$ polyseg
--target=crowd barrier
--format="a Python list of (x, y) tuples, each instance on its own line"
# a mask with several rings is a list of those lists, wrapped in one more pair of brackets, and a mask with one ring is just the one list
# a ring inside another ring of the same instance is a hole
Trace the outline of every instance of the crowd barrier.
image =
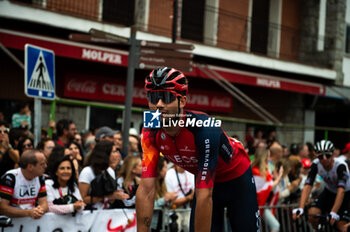
[[(289, 204), (287, 205), (283, 204), (281, 205), (277, 205), (272, 207), (266, 206), (260, 207), (260, 209), (269, 209), (274, 211), (276, 219), (280, 222), (280, 232), (312, 232), (314, 231), (311, 226), (308, 222), (306, 214), (295, 221), (292, 218), (292, 210), (298, 207), (298, 204)], [(170, 232), (169, 226), (172, 220), (169, 216), (174, 211), (179, 216), (186, 213), (185, 217), (188, 216), (191, 210), (189, 209), (178, 209), (174, 210), (166, 209), (156, 209), (158, 210), (162, 210), (165, 216), (162, 224), (163, 226), (161, 232)], [(224, 232), (232, 232), (226, 215), (223, 220), (224, 226)], [(261, 218), (261, 225), (260, 232), (268, 232), (270, 231), (262, 216)], [(189, 220), (185, 220), (179, 221), (178, 219), (177, 223), (180, 228), (189, 228), (189, 224), (185, 225), (184, 226), (184, 222), (190, 223)], [(321, 230), (324, 232), (331, 232), (336, 231), (328, 224)], [(187, 232), (189, 230), (185, 230), (182, 232)], [(178, 232), (181, 232), (179, 229)]]
[[(308, 221), (307, 215), (307, 211), (306, 209), (306, 214), (303, 215), (298, 219), (294, 221), (292, 218), (292, 211), (294, 208), (298, 208), (300, 206), (297, 204), (291, 204), (287, 205), (283, 204), (281, 205), (277, 205), (273, 207), (269, 207), (265, 206), (264, 207), (260, 207), (260, 209), (269, 209), (274, 210), (276, 219), (279, 221), (280, 225), (280, 232), (313, 232), (314, 230), (311, 225)], [(320, 230), (320, 231), (327, 232), (331, 232), (335, 231), (333, 227), (331, 227), (329, 223), (326, 223), (325, 227)], [(261, 232), (266, 232), (270, 231), (267, 225), (263, 219), (262, 217)]]
[(132, 209), (114, 209), (112, 210), (106, 210), (84, 211), (73, 216), (71, 214), (65, 215), (59, 215), (52, 213), (47, 213), (41, 218), (37, 220), (34, 220), (28, 217), (24, 218), (12, 218), (13, 227), (4, 228), (4, 232), (125, 232), (136, 232), (136, 212)]
[[(3, 228), (5, 232), (120, 232), (129, 232), (136, 231), (136, 213), (134, 209), (114, 209), (112, 210), (97, 210), (92, 212), (88, 211), (84, 211), (73, 216), (71, 214), (67, 215), (59, 215), (51, 213), (46, 213), (40, 220), (34, 220), (30, 218), (14, 218), (12, 227)], [(262, 209), (270, 209), (275, 211), (275, 215), (280, 224), (280, 232), (310, 232), (314, 231), (309, 224), (305, 215), (299, 219), (295, 221), (292, 220), (292, 209), (297, 207), (299, 205), (279, 205), (272, 207), (259, 207)], [(191, 210), (189, 209), (161, 209), (159, 208), (154, 210), (162, 211), (163, 215), (162, 219), (162, 228), (160, 232), (169, 232), (170, 228), (169, 225), (175, 221), (169, 216), (175, 212), (180, 217), (176, 220), (178, 228), (183, 228), (184, 232), (188, 231), (189, 225), (189, 217)], [(261, 228), (260, 232), (268, 232), (270, 231), (267, 225), (262, 218), (261, 221)], [(230, 226), (226, 216), (224, 218), (224, 232), (231, 232)], [(321, 231), (330, 232), (335, 231), (329, 225)]]

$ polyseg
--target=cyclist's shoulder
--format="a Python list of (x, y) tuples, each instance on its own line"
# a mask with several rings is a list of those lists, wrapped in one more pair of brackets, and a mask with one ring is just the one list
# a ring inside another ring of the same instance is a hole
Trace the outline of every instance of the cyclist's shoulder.
[(347, 165), (346, 160), (342, 157), (336, 157), (335, 159), (334, 157), (334, 162), (336, 166), (336, 167), (343, 166), (347, 167)]
[(154, 138), (156, 135), (160, 130), (160, 128), (143, 128), (141, 134), (141, 140), (149, 139), (150, 138)]
[(186, 116), (187, 127), (185, 127), (193, 133), (202, 133), (209, 130), (211, 134), (212, 133), (216, 131), (214, 130), (215, 128), (217, 132), (218, 131), (222, 131), (221, 126), (221, 120), (218, 120), (213, 117), (209, 116), (207, 113), (199, 111), (189, 110), (185, 110), (184, 113), (185, 118)]
[(207, 113), (201, 111), (189, 110), (184, 110), (184, 116), (188, 118), (204, 119), (206, 119), (210, 117)]

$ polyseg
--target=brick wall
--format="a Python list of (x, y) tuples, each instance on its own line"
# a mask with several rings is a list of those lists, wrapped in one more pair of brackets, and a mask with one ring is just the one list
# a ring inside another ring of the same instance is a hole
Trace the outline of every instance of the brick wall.
[(55, 11), (69, 14), (78, 16), (79, 17), (85, 17), (91, 19), (98, 20), (99, 0), (73, 0), (75, 1), (67, 0), (63, 1), (55, 0), (47, 0), (47, 9)]
[(221, 47), (227, 49), (232, 49), (236, 50), (245, 51), (246, 49), (247, 31), (246, 33), (248, 11), (249, 5), (249, 1), (243, 0), (237, 0), (233, 5), (231, 0), (220, 0), (219, 7), (219, 15), (218, 36), (217, 43), (218, 47)]
[(297, 60), (299, 53), (299, 39), (300, 33), (299, 35), (300, 27), (300, 1), (284, 0), (282, 4), (281, 38), (280, 51), (280, 58), (290, 60)]
[(171, 37), (172, 29), (172, 25), (173, 19), (172, 21), (173, 9), (173, 1), (155, 0), (150, 0), (149, 11), (148, 32), (169, 37)]

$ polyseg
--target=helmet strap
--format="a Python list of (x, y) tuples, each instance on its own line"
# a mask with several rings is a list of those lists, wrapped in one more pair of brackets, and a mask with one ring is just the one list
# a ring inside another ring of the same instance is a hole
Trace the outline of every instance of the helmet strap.
[(177, 96), (178, 104), (178, 109), (177, 116), (179, 119), (180, 115), (180, 101), (181, 97), (179, 96)]

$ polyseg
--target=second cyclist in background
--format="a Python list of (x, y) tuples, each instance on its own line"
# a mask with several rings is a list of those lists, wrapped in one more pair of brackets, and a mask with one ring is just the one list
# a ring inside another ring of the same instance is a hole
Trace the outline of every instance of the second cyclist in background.
[[(293, 219), (300, 217), (304, 212), (305, 205), (308, 200), (316, 175), (319, 174), (323, 179), (325, 183), (325, 189), (311, 205), (308, 211), (308, 215), (312, 215), (329, 213), (330, 217), (330, 224), (335, 226), (340, 230), (350, 218), (350, 183), (349, 170), (345, 162), (332, 156), (332, 152), (334, 148), (332, 141), (323, 140), (316, 143), (315, 150), (317, 157), (312, 163), (311, 168), (304, 186), (300, 200), (299, 208), (293, 210)], [(309, 220), (316, 230), (319, 220), (315, 217), (309, 216)]]

